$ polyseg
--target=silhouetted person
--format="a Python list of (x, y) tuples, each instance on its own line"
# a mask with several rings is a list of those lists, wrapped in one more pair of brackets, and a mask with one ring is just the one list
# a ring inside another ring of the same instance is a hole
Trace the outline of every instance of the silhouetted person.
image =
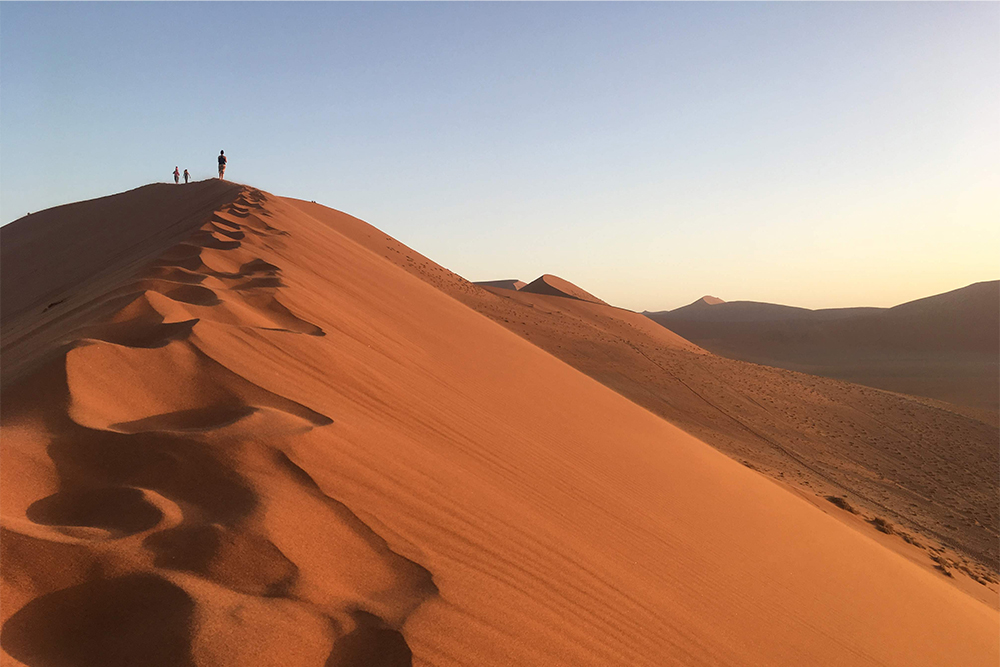
[(183, 173), (184, 181), (185, 179), (185, 184), (188, 184), (189, 180), (189, 172), (186, 168)]
[(175, 166), (175, 169), (173, 173), (175, 184), (178, 184), (179, 182), (180, 173), (178, 167)]
[(227, 159), (224, 153), (224, 151), (220, 151), (220, 155), (218, 156), (218, 160), (219, 178), (223, 179), (227, 163)]

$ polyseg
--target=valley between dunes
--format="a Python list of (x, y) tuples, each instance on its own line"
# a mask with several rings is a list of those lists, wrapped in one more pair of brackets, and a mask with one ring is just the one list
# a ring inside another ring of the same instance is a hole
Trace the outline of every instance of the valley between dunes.
[[(112, 197), (52, 209), (12, 223), (3, 230), (3, 382), (0, 502), (2, 593), (0, 644), (3, 665), (633, 665), (995, 665), (1000, 658), (998, 610), (932, 571), (618, 393), (462, 302), (506, 302), (421, 258), (359, 220), (318, 206), (215, 180), (184, 186), (153, 185)], [(658, 345), (715, 360), (713, 356), (665, 330), (648, 330)]]

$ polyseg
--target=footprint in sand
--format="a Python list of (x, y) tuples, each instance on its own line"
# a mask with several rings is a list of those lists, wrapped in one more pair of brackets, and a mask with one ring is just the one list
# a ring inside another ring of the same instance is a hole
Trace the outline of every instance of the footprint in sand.
[(196, 605), (185, 591), (162, 578), (151, 574), (135, 574), (117, 578), (93, 580), (36, 598), (10, 617), (0, 632), (0, 644), (8, 654), (27, 665), (49, 665), (122, 667), (136, 665), (151, 667), (179, 667), (193, 664), (189, 648), (190, 629)]
[(164, 515), (155, 505), (148, 501), (141, 489), (129, 487), (83, 488), (64, 490), (35, 502), (27, 508), (26, 517), (33, 522), (50, 526), (92, 527), (107, 530), (114, 536), (130, 535), (148, 530), (159, 524)]

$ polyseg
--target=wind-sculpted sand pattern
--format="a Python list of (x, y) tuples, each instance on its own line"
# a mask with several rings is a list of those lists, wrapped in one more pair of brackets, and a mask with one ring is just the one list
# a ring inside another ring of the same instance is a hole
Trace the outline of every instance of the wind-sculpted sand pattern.
[[(288, 439), (331, 424), (332, 418), (253, 383), (214, 358), (206, 341), (228, 327), (268, 335), (325, 336), (321, 328), (300, 318), (282, 302), (282, 270), (256, 253), (284, 245), (288, 234), (269, 223), (264, 194), (246, 189), (232, 204), (126, 284), (93, 300), (95, 312), (113, 305), (113, 314), (73, 331), (58, 357), (6, 392), (4, 404), (5, 492), (3, 511), (4, 619), (0, 640), (5, 656), (28, 665), (197, 665), (226, 664), (409, 665), (411, 653), (400, 631), (409, 614), (437, 591), (428, 570), (399, 555), (345, 505), (323, 492), (296, 460)], [(311, 569), (302, 567), (300, 538), (287, 528), (291, 523), (336, 544), (336, 558)], [(14, 484), (19, 472), (34, 483)]]

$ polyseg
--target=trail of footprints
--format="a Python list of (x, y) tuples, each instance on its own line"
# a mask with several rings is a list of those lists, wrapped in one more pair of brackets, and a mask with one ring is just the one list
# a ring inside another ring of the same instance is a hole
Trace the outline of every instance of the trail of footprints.
[[(225, 636), (225, 652), (256, 646), (240, 664), (268, 664), (260, 648), (270, 632), (286, 646), (289, 636), (319, 622), (334, 639), (312, 663), (331, 666), (410, 665), (411, 653), (399, 630), (411, 612), (438, 592), (427, 569), (397, 554), (341, 502), (326, 495), (283, 446), (282, 433), (301, 433), (333, 423), (329, 417), (254, 384), (211, 358), (194, 341), (199, 321), (318, 337), (325, 332), (297, 316), (281, 302), (282, 269), (253, 254), (253, 248), (276, 249), (288, 243), (288, 234), (271, 224), (264, 193), (248, 189), (189, 238), (167, 251), (138, 279), (107, 297), (115, 315), (80, 331), (55, 373), (65, 373), (66, 405), (46, 408), (46, 419), (62, 422), (47, 449), (61, 483), (58, 492), (31, 503), (24, 516), (36, 529), (3, 531), (7, 555), (26, 565), (27, 577), (45, 578), (47, 569), (31, 573), (32, 564), (61, 559), (69, 579), (86, 583), (45, 589), (3, 624), (0, 642), (7, 653), (27, 664), (116, 664), (179, 665), (206, 662), (205, 655), (194, 655), (192, 644), (212, 645), (213, 637), (199, 637), (198, 624), (253, 609), (261, 619), (224, 626), (245, 638)], [(355, 563), (341, 563), (323, 576), (346, 579), (361, 594), (345, 600), (336, 582), (311, 581), (299, 586), (304, 575), (273, 533), (269, 517), (302, 515), (323, 538), (343, 544), (366, 561), (360, 574)], [(117, 396), (114, 381), (136, 371), (168, 380), (152, 388), (158, 411), (146, 410), (141, 398)], [(198, 598), (205, 586), (225, 588), (230, 593)], [(272, 599), (292, 605), (274, 617)]]

